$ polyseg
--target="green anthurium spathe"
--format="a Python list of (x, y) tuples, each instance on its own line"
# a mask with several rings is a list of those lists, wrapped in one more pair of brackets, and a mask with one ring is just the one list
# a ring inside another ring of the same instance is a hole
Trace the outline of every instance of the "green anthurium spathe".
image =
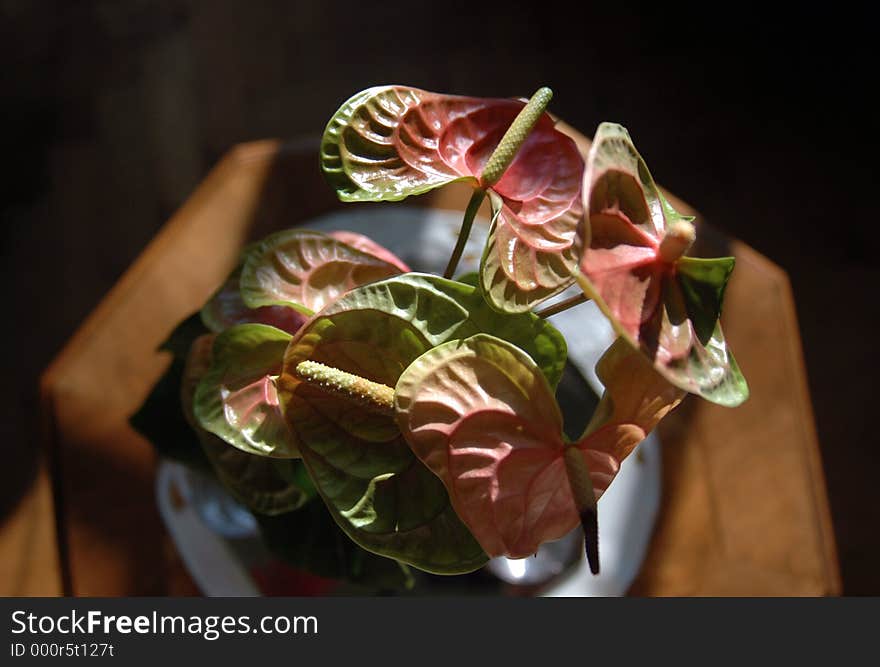
[(284, 412), (315, 485), (341, 528), (362, 547), (435, 573), (469, 572), (483, 564), (487, 557), (455, 513), (441, 481), (414, 457), (392, 416), (378, 412), (340, 396), (300, 376), (303, 362), (322, 364), (391, 388), (410, 363), (428, 350), (447, 341), (487, 331), (516, 343), (534, 357), (549, 384), (558, 382), (566, 357), (564, 340), (552, 326), (529, 313), (515, 315), (496, 312), (488, 307), (474, 287), (429, 275), (410, 273), (354, 289), (314, 316), (293, 338), (284, 357), (284, 366), (278, 385)]
[(397, 382), (394, 398), (397, 423), (418, 458), (442, 479), (456, 511), (489, 556), (525, 557), (535, 553), (541, 544), (562, 537), (581, 523), (585, 527), (590, 564), (598, 572), (598, 552), (596, 538), (596, 501), (610, 484), (622, 461), (668, 411), (677, 405), (684, 393), (661, 377), (639, 353), (620, 340), (601, 358), (597, 370), (607, 389), (585, 434), (576, 442), (567, 442), (562, 432), (562, 417), (550, 387), (532, 359), (516, 346), (490, 335), (482, 334), (463, 340), (453, 340), (429, 350), (411, 364)]
[[(555, 122), (544, 110), (553, 93), (544, 87), (530, 100), (474, 98), (434, 93), (410, 87), (393, 85), (370, 88), (348, 99), (327, 124), (321, 146), (321, 169), (342, 201), (397, 201), (458, 181), (469, 182), (476, 190), (466, 213), (462, 237), (466, 236), (484, 195), (489, 193), (492, 206), (492, 231), (480, 265), (485, 296), (499, 310), (521, 313), (570, 286), (576, 262), (576, 230), (582, 207), (580, 192), (584, 163), (572, 139), (555, 129)], [(455, 253), (446, 274), (451, 277), (458, 257)]]
[(661, 194), (625, 128), (605, 122), (599, 128), (589, 152), (583, 190), (586, 218), (582, 227), (582, 248), (577, 279), (586, 294), (596, 302), (619, 334), (644, 353), (672, 384), (724, 406), (736, 406), (748, 398), (748, 387), (724, 339), (719, 320), (724, 290), (733, 268), (734, 258), (697, 259), (684, 256), (696, 237), (691, 218), (678, 214)]
[(249, 453), (232, 446), (217, 436), (203, 429), (196, 419), (194, 412), (195, 393), (200, 381), (210, 371), (215, 335), (204, 335), (194, 341), (188, 356), (180, 387), (180, 397), (184, 415), (190, 424), (216, 476), (228, 491), (240, 502), (256, 513), (270, 516), (297, 510), (314, 497), (316, 492), (301, 461), (291, 459), (279, 460)]
[(276, 382), (288, 343), (291, 339), (290, 334), (270, 326), (259, 324), (239, 324), (217, 335), (213, 343), (210, 367), (198, 383), (194, 398), (194, 414), (199, 426), (246, 453), (281, 458), (293, 458), (299, 455), (295, 439), (288, 428), (281, 411), (277, 393)]

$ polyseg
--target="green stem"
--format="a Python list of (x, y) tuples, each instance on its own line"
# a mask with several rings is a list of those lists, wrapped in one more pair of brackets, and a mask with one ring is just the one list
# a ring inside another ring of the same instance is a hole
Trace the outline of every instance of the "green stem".
[(581, 293), (563, 300), (542, 310), (536, 312), (537, 317), (544, 319), (575, 306), (589, 301), (589, 297), (585, 294)]
[(474, 219), (488, 188), (492, 187), (500, 180), (549, 104), (553, 94), (550, 88), (542, 87), (533, 95), (514, 120), (489, 158), (481, 174), (479, 189), (474, 192), (468, 205), (457, 242), (444, 273), (445, 278), (452, 279), (470, 233)]
[(452, 278), (459, 262), (470, 233), (476, 214), (480, 207), (486, 195), (484, 190), (478, 189), (474, 191), (468, 204), (456, 244), (443, 276), (448, 279)]
[(546, 87), (542, 87), (533, 95), (505, 133), (484, 167), (481, 177), (481, 187), (488, 188), (496, 184), (501, 178), (511, 163), (533, 128), (543, 114), (553, 95), (552, 90)]

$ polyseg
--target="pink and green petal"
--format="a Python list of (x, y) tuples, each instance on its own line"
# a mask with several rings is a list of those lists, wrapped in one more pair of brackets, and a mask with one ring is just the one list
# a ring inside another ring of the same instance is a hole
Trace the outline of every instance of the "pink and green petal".
[[(645, 242), (659, 244), (665, 231), (664, 208), (659, 191), (643, 159), (636, 149), (628, 132), (623, 126), (611, 123), (602, 123), (596, 132), (588, 155), (584, 181), (585, 208), (592, 222), (594, 216), (607, 217), (613, 229), (606, 235), (610, 238), (619, 234), (623, 243), (632, 244), (631, 237), (637, 232), (644, 240), (636, 243), (642, 246)], [(588, 236), (586, 246), (591, 246)]]
[(292, 229), (272, 234), (261, 242), (250, 247), (244, 256), (240, 282), (241, 296), (245, 305), (252, 308), (272, 306), (284, 306), (298, 309), (309, 315), (319, 310), (352, 288), (399, 274), (405, 266), (384, 248), (357, 235), (357, 240), (363, 248), (368, 245), (380, 253), (359, 249), (347, 242), (318, 232)]
[(200, 314), (203, 323), (209, 330), (218, 333), (238, 324), (251, 323), (258, 323), (276, 327), (291, 334), (296, 332), (308, 318), (304, 313), (292, 307), (276, 305), (253, 308), (247, 307), (242, 300), (240, 287), (241, 267), (235, 270), (221, 287), (203, 307)]
[[(620, 339), (600, 360), (597, 370), (607, 389), (588, 430), (578, 443), (566, 443), (562, 434), (562, 419), (550, 388), (530, 357), (513, 345), (484, 333), (465, 340), (451, 341), (430, 350), (410, 365), (398, 381), (394, 395), (399, 427), (417, 456), (444, 482), (456, 511), (489, 555), (522, 558), (534, 553), (542, 543), (562, 537), (581, 523), (595, 531), (595, 501), (609, 487), (622, 461), (684, 394), (661, 377), (644, 357)], [(598, 568), (595, 533), (586, 541), (592, 567)]]
[(553, 327), (530, 313), (512, 315), (492, 311), (475, 287), (425, 274), (409, 273), (354, 289), (315, 315), (292, 341), (285, 356), (284, 371), (278, 384), (286, 415), (312, 479), (337, 522), (349, 536), (366, 549), (401, 560), (431, 572), (450, 573), (471, 571), (486, 561), (486, 555), (457, 516), (442, 484), (413, 454), (392, 417), (377, 413), (301, 380), (296, 370), (302, 361), (314, 361), (392, 387), (413, 360), (437, 345), (486, 330), (513, 340), (536, 358), (539, 370), (554, 384), (558, 382), (565, 359), (564, 341)]
[(386, 86), (363, 91), (344, 104), (327, 126), (322, 145), (322, 169), (342, 201), (396, 201), (459, 180), (470, 180), (475, 187), (488, 190), (493, 197), (493, 232), (482, 263), (483, 290), (496, 309), (522, 312), (571, 285), (575, 261), (576, 230), (581, 214), (581, 192), (584, 163), (573, 140), (556, 129), (553, 119), (546, 113), (540, 116), (502, 178), (490, 187), (481, 180), (482, 171), (503, 136), (525, 105), (521, 100), (472, 98), (439, 94), (401, 86)]
[(574, 282), (573, 274), (578, 266), (576, 232), (581, 213), (580, 204), (576, 204), (557, 217), (538, 224), (524, 224), (522, 220), (500, 196), (490, 190), (489, 196), (493, 215), (489, 234), (482, 258), (480, 270), (481, 288), (487, 299), (497, 309), (509, 312), (524, 312), (532, 309), (541, 302), (561, 292)]
[(229, 444), (217, 436), (201, 428), (194, 417), (194, 398), (197, 386), (211, 367), (215, 335), (204, 335), (194, 341), (185, 365), (181, 389), (181, 399), (184, 415), (196, 433), (202, 448), (218, 478), (234, 497), (255, 512), (266, 515), (274, 515), (289, 512), (299, 508), (316, 494), (301, 462), (293, 460), (278, 460), (245, 452)]
[[(323, 172), (342, 201), (397, 201), (458, 180), (469, 180), (476, 184), (476, 179), (466, 162), (467, 151), (478, 137), (493, 129), (492, 100), (443, 95), (403, 86), (382, 86), (368, 89), (357, 94), (343, 104), (326, 127), (321, 146), (321, 164)], [(513, 111), (503, 116), (509, 125), (522, 103), (504, 101)]]
[(583, 244), (577, 279), (583, 290), (607, 316), (618, 333), (647, 355), (659, 372), (679, 387), (721, 405), (736, 406), (748, 397), (747, 385), (724, 341), (719, 321), (723, 292), (733, 266), (732, 258), (705, 260), (683, 257), (671, 263), (662, 259), (660, 249), (670, 225), (691, 221), (689, 217), (678, 214), (661, 194), (625, 129), (618, 125), (604, 123), (599, 128), (588, 156), (584, 192), (587, 215), (581, 236)]
[(387, 249), (366, 236), (355, 232), (342, 230), (330, 232), (330, 236), (360, 251), (393, 265), (397, 267), (401, 273), (411, 272), (411, 269), (403, 261)]
[(247, 453), (278, 458), (296, 458), (299, 454), (293, 435), (288, 428), (281, 411), (276, 385), (276, 378), (280, 370), (286, 348), (291, 338), (289, 334), (273, 327), (260, 324), (242, 324), (233, 327), (217, 335), (213, 343), (211, 365), (197, 386), (194, 399), (194, 416), (202, 428)]
[(463, 340), (455, 340), (432, 349), (411, 364), (396, 385), (395, 396), (398, 425), (417, 456), (439, 477), (447, 488), (454, 508), (489, 556), (526, 557), (536, 552), (541, 543), (561, 537), (578, 525), (579, 517), (567, 478), (563, 457), (562, 418), (548, 383), (530, 357), (515, 346), (489, 335), (479, 335)]
[(661, 376), (649, 361), (622, 338), (618, 338), (598, 362), (596, 371), (606, 390), (593, 417), (584, 434), (575, 445), (582, 453), (589, 469), (597, 499), (605, 492), (619, 470), (621, 463), (653, 429), (667, 413), (676, 407), (684, 396), (684, 392)]

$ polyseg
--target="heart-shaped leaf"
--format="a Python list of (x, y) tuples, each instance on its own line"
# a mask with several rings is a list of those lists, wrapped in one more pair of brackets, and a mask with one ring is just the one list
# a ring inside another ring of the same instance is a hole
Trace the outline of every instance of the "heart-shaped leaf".
[(478, 335), (464, 340), (455, 340), (433, 348), (410, 365), (395, 386), (395, 401), (399, 426), (414, 452), (445, 484), (455, 510), (490, 556), (524, 557), (533, 554), (542, 542), (562, 537), (578, 524), (578, 516), (566, 476), (563, 458), (562, 418), (546, 379), (528, 355), (512, 345), (491, 336)]
[(600, 361), (599, 371), (609, 385), (591, 428), (578, 443), (567, 444), (562, 434), (562, 420), (550, 387), (530, 357), (509, 343), (489, 335), (479, 335), (463, 340), (455, 340), (431, 349), (411, 364), (397, 382), (395, 397), (398, 425), (417, 456), (443, 480), (455, 510), (489, 555), (522, 558), (534, 553), (542, 543), (562, 537), (580, 523), (585, 506), (580, 482), (568, 461), (567, 451), (581, 456), (600, 496), (617, 470), (609, 470), (609, 459), (622, 460), (683, 394), (663, 380), (641, 356), (626, 345), (613, 347)]
[(583, 245), (577, 281), (608, 317), (619, 334), (641, 349), (671, 383), (721, 405), (736, 406), (748, 397), (748, 387), (724, 340), (718, 320), (724, 289), (733, 267), (733, 258), (699, 260), (680, 256), (692, 240), (693, 228), (688, 217), (677, 214), (661, 194), (624, 127), (603, 122), (596, 134), (588, 158), (584, 190), (588, 224), (583, 225)]
[(366, 236), (355, 232), (343, 230), (329, 232), (330, 236), (356, 249), (379, 259), (397, 267), (400, 273), (406, 273), (412, 270), (399, 258), (392, 252)]
[(321, 164), (324, 174), (342, 201), (397, 201), (458, 180), (469, 180), (476, 184), (475, 174), (467, 162), (467, 150), (495, 129), (495, 144), (524, 104), (513, 100), (490, 100), (437, 94), (405, 86), (380, 86), (361, 91), (344, 103), (326, 126), (321, 146)]
[(559, 379), (565, 359), (564, 339), (548, 324), (531, 314), (507, 315), (490, 310), (474, 287), (432, 276), (410, 273), (354, 289), (320, 312), (293, 338), (287, 351), (279, 387), (285, 413), (316, 487), (341, 527), (361, 546), (432, 572), (449, 573), (471, 571), (485, 562), (486, 556), (453, 511), (441, 482), (414, 457), (392, 417), (375, 413), (299, 380), (294, 369), (304, 360), (315, 361), (392, 387), (409, 364), (426, 351), (448, 340), (488, 330), (512, 340), (534, 355), (554, 383)]
[(352, 288), (401, 273), (400, 261), (390, 262), (382, 257), (393, 257), (390, 252), (358, 235), (357, 241), (363, 247), (370, 246), (380, 249), (381, 257), (357, 248), (342, 240), (321, 233), (297, 229), (291, 229), (272, 234), (259, 243), (253, 245), (245, 252), (240, 282), (242, 300), (247, 307), (254, 308), (276, 305), (297, 308), (310, 315)]
[(274, 515), (292, 511), (301, 507), (315, 495), (315, 490), (301, 461), (295, 460), (279, 460), (251, 454), (234, 447), (215, 435), (201, 428), (194, 416), (194, 400), (197, 387), (202, 378), (210, 371), (215, 335), (205, 335), (195, 340), (190, 351), (183, 374), (180, 390), (183, 413), (196, 433), (202, 448), (219, 480), (234, 497), (255, 512), (267, 515)]
[(238, 267), (205, 305), (201, 311), (201, 320), (209, 330), (218, 333), (238, 324), (257, 323), (269, 325), (290, 333), (295, 333), (307, 319), (307, 315), (300, 310), (289, 306), (273, 305), (250, 308), (242, 300), (240, 287), (241, 277), (241, 267)]
[(273, 327), (260, 324), (240, 324), (217, 335), (214, 341), (210, 368), (198, 384), (194, 399), (194, 415), (202, 428), (247, 453), (280, 458), (293, 458), (299, 456), (294, 439), (286, 424), (280, 408), (275, 382), (288, 344), (291, 338), (289, 334)]
[(361, 548), (343, 533), (320, 500), (314, 500), (299, 510), (274, 516), (256, 516), (264, 543), (277, 556), (290, 565), (318, 576), (348, 581), (378, 591), (412, 588), (413, 580), (409, 567), (392, 559), (376, 555)]
[[(506, 131), (526, 104), (520, 100), (473, 98), (439, 94), (402, 86), (383, 86), (360, 92), (345, 103), (327, 125), (321, 147), (322, 170), (342, 201), (396, 201), (459, 180), (470, 181), (476, 188), (489, 189), (482, 181), (482, 171)], [(542, 113), (501, 179), (493, 185), (493, 232), (483, 258), (483, 290), (496, 308), (518, 313), (568, 287), (576, 264), (573, 247), (581, 205), (581, 187), (584, 164), (573, 140), (555, 129), (553, 118)]]
[(522, 218), (517, 216), (499, 195), (490, 191), (490, 202), (492, 209), (492, 221), (480, 268), (480, 285), (488, 301), (497, 308), (509, 312), (526, 312), (544, 300), (564, 290), (574, 282), (572, 275), (577, 267), (577, 248), (573, 241), (576, 237), (575, 231), (583, 210), (577, 203), (557, 217), (544, 224), (522, 224)]
[(597, 498), (607, 489), (619, 470), (621, 463), (667, 414), (679, 404), (684, 395), (683, 391), (666, 380), (647, 359), (622, 338), (618, 338), (597, 363), (596, 371), (605, 388), (602, 398), (585, 432), (574, 446), (583, 453)]

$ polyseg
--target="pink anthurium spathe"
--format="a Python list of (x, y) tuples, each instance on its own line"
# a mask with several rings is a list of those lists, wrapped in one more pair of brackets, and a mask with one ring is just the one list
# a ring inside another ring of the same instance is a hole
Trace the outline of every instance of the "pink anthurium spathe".
[(353, 288), (407, 271), (408, 267), (388, 250), (360, 235), (348, 233), (342, 237), (301, 229), (288, 229), (270, 235), (258, 243), (251, 245), (244, 254), (240, 282), (240, 294), (245, 305), (252, 308), (280, 305), (300, 310), (310, 315), (324, 307), (341, 295)]
[(271, 325), (293, 335), (311, 314), (351, 288), (389, 276), (409, 272), (409, 267), (391, 252), (365, 236), (353, 232), (339, 231), (328, 234), (295, 228), (273, 234), (245, 249), (241, 263), (202, 309), (200, 318), (211, 331), (220, 332), (236, 324), (255, 323)]
[(727, 348), (719, 321), (725, 287), (734, 265), (734, 257), (703, 259), (684, 256), (696, 237), (692, 218), (678, 214), (661, 194), (625, 128), (605, 122), (599, 127), (589, 153), (584, 180), (585, 219), (582, 229), (582, 248), (577, 279), (586, 294), (596, 302), (620, 335), (645, 353), (662, 375), (681, 388), (721, 405), (736, 406), (748, 397), (748, 388), (732, 354)]
[[(576, 262), (576, 228), (582, 213), (580, 189), (585, 164), (572, 139), (557, 130), (553, 120), (538, 103), (516, 145), (499, 169), (496, 148), (505, 151), (504, 140), (527, 105), (521, 100), (475, 98), (439, 94), (404, 86), (385, 86), (367, 89), (345, 102), (327, 125), (321, 147), (322, 169), (342, 201), (397, 201), (459, 180), (471, 183), (480, 193), (469, 213), (471, 220), (485, 192), (489, 193), (492, 212), (492, 231), (482, 260), (481, 283), (487, 298), (500, 310), (523, 311), (570, 286)], [(545, 107), (551, 92), (544, 88), (536, 96)]]
[(302, 311), (286, 306), (273, 305), (250, 308), (243, 303), (240, 290), (241, 270), (239, 267), (231, 274), (220, 288), (202, 309), (200, 314), (202, 321), (209, 330), (218, 333), (237, 324), (256, 323), (272, 326), (292, 334), (296, 332), (308, 318)]
[(402, 274), (411, 271), (408, 265), (406, 264), (392, 252), (371, 239), (361, 234), (355, 232), (344, 230), (329, 232), (329, 236), (358, 250), (374, 257), (396, 267)]
[(308, 484), (295, 483), (286, 476), (282, 466), (298, 466), (296, 461), (280, 461), (246, 452), (230, 445), (218, 436), (203, 429), (195, 417), (195, 394), (200, 381), (210, 370), (216, 334), (206, 334), (195, 339), (192, 344), (184, 367), (180, 394), (184, 417), (195, 431), (202, 449), (217, 476), (234, 497), (254, 511), (264, 514), (275, 515), (297, 509), (315, 494)]
[(301, 229), (289, 229), (271, 235), (244, 250), (241, 264), (201, 311), (202, 319), (208, 328), (217, 332), (210, 366), (195, 391), (194, 414), (202, 428), (246, 453), (277, 458), (294, 458), (300, 456), (297, 444), (282, 413), (276, 385), (288, 343), (314, 310), (322, 308), (352, 288), (409, 271), (408, 267), (391, 252), (366, 237), (350, 232), (339, 232), (329, 235)]
[(489, 556), (525, 557), (535, 553), (542, 543), (562, 537), (591, 515), (595, 520), (595, 502), (611, 483), (622, 461), (668, 411), (676, 406), (684, 393), (664, 380), (640, 354), (620, 340), (604, 355), (596, 368), (607, 389), (594, 418), (581, 440), (568, 444), (563, 435), (561, 414), (550, 387), (530, 357), (515, 346), (493, 336), (482, 334), (440, 345), (425, 353), (408, 367), (395, 387), (395, 405), (398, 425), (416, 455), (444, 482), (456, 512)]

